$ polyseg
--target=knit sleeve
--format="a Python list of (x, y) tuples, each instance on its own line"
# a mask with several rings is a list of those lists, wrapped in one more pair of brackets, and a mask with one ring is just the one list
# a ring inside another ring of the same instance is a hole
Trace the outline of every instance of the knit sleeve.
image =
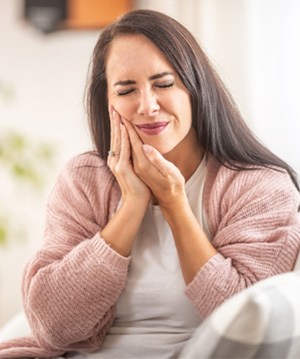
[(194, 304), (201, 317), (205, 317), (209, 314), (227, 298), (258, 281), (276, 274), (292, 270), (297, 255), (300, 247), (300, 225), (298, 209), (299, 203), (299, 194), (286, 173), (266, 169), (240, 172), (223, 169), (219, 173), (214, 183), (208, 200), (209, 218), (213, 235), (212, 243), (218, 252), (200, 270), (186, 289), (186, 294)]
[(118, 254), (109, 247), (100, 236), (99, 232), (108, 219), (110, 202), (117, 202), (111, 200), (112, 176), (98, 166), (87, 164), (81, 159), (72, 160), (63, 170), (51, 194), (48, 202), (44, 245), (26, 266), (23, 281), (23, 289), (24, 307), (34, 335), (40, 346), (46, 349), (79, 350), (94, 350), (99, 347), (112, 322), (114, 313), (114, 306), (125, 284), (129, 259)]

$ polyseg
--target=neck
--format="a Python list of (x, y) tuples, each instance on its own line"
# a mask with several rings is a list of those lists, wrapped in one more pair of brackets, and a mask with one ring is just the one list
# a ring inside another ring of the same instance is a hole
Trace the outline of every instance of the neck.
[(199, 143), (194, 128), (191, 129), (185, 138), (174, 148), (169, 152), (164, 155), (167, 160), (171, 162), (180, 170), (186, 181), (191, 177), (201, 162), (203, 158), (204, 154), (204, 150)]

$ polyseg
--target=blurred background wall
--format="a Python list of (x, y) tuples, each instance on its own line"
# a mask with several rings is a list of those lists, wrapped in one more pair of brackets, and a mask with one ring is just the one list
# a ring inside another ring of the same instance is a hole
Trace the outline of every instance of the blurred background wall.
[[(54, 154), (46, 170), (39, 161), (36, 165), (45, 176), (44, 187), (37, 190), (13, 182), (0, 167), (0, 210), (5, 211), (13, 233), (5, 245), (0, 245), (0, 326), (21, 309), (21, 292), (20, 287), (22, 271), (27, 260), (42, 243), (45, 208), (47, 196), (62, 166), (70, 157), (91, 148), (83, 103), (84, 87), (91, 53), (101, 30), (75, 30), (59, 31), (48, 35), (42, 34), (23, 20), (23, 0), (0, 0), (0, 136), (12, 130), (17, 131), (26, 137), (30, 143), (48, 143)], [(172, 16), (189, 28), (203, 46), (225, 83), (229, 88), (248, 124), (263, 142), (300, 172), (299, 140), (300, 128), (299, 92), (300, 74), (299, 64), (300, 60), (300, 2), (296, 0), (138, 0), (134, 2), (134, 8), (147, 8), (162, 11)]]

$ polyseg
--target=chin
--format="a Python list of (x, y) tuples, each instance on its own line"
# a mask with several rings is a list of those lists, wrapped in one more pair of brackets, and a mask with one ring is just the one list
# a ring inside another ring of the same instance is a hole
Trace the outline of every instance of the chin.
[(169, 153), (174, 149), (175, 149), (178, 143), (167, 143), (161, 139), (158, 141), (152, 141), (148, 139), (141, 139), (144, 144), (152, 145), (150, 146), (154, 147), (160, 154), (165, 155)]
[(166, 155), (172, 151), (175, 147), (176, 146), (168, 146), (164, 145), (162, 146), (154, 145), (149, 143), (149, 145), (152, 145), (159, 153), (160, 151), (160, 154), (164, 156), (165, 155)]

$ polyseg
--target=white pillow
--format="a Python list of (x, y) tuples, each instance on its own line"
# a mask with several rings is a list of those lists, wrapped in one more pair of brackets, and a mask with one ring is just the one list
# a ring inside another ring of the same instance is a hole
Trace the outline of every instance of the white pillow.
[(0, 330), (0, 342), (2, 342), (19, 337), (25, 336), (29, 336), (31, 332), (29, 324), (24, 313), (20, 312), (5, 324)]
[(278, 275), (261, 281), (227, 300), (209, 316), (197, 330), (194, 335), (180, 355), (180, 359), (228, 358), (232, 359), (263, 358), (300, 358), (300, 270)]
[(295, 266), (294, 267), (294, 271), (298, 270), (299, 268), (300, 270), (300, 252), (299, 252), (296, 262)]

